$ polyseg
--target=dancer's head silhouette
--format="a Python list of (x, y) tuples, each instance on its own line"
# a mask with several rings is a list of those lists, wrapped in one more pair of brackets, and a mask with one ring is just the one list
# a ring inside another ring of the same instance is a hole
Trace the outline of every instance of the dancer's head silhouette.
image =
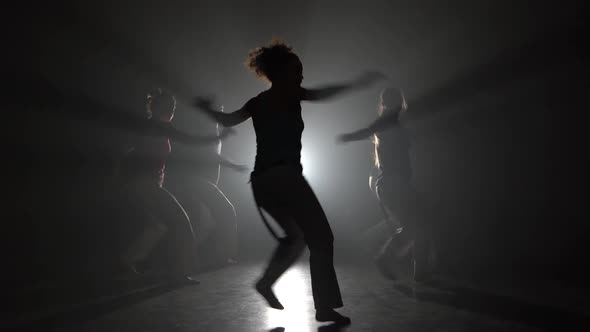
[(157, 88), (147, 94), (147, 100), (146, 107), (147, 115), (148, 119), (153, 119), (158, 121), (167, 122), (171, 122), (174, 116), (176, 108), (176, 100), (174, 96), (161, 88)]
[(388, 87), (383, 89), (380, 95), (378, 109), (378, 115), (381, 116), (388, 114), (391, 112), (397, 113), (402, 112), (407, 110), (407, 104), (403, 92), (400, 88)]
[(303, 66), (299, 58), (290, 46), (279, 40), (274, 39), (270, 45), (256, 48), (249, 53), (246, 63), (246, 65), (260, 77), (265, 79), (272, 83), (274, 87), (293, 88), (299, 88), (303, 79)]

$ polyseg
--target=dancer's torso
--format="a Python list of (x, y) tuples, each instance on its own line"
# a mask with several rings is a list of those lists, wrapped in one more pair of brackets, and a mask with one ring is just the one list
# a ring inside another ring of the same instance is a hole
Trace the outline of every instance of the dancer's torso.
[(258, 174), (275, 166), (288, 164), (301, 168), (300, 159), (301, 147), (301, 139), (304, 126), (301, 114), (301, 108), (300, 104), (301, 98), (299, 93), (290, 95), (276, 93), (270, 90), (263, 92), (249, 101), (248, 109), (250, 110), (256, 135), (257, 151), (255, 165), (253, 174)]
[(135, 145), (133, 150), (126, 157), (122, 164), (122, 175), (133, 181), (141, 180), (151, 182), (161, 186), (164, 180), (166, 164), (166, 161), (171, 151), (170, 140), (166, 137), (142, 137)]
[(383, 177), (402, 177), (409, 180), (412, 175), (411, 163), (409, 150), (411, 145), (409, 135), (407, 130), (401, 124), (377, 134), (379, 138), (378, 153)]

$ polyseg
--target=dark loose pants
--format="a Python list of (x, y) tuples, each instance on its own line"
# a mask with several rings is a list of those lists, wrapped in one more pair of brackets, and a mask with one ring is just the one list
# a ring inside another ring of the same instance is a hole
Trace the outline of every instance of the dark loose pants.
[(258, 206), (267, 211), (280, 226), (286, 235), (275, 250), (265, 271), (262, 279), (272, 284), (298, 259), (306, 244), (310, 251), (310, 265), (313, 297), (316, 309), (321, 308), (335, 308), (342, 307), (342, 300), (333, 262), (333, 244), (334, 238), (326, 216), (316, 196), (299, 169), (295, 166), (283, 165), (274, 167), (252, 177), (252, 186), (254, 197)]

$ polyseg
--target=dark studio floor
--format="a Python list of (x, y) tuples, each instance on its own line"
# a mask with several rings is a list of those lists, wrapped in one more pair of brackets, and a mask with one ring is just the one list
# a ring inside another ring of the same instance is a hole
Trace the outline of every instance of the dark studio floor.
[(197, 275), (200, 285), (177, 288), (163, 286), (148, 288), (130, 295), (77, 309), (52, 320), (38, 321), (34, 328), (39, 330), (80, 331), (250, 331), (400, 331), (504, 331), (579, 330), (588, 320), (586, 304), (578, 302), (578, 308), (571, 307), (575, 300), (564, 291), (541, 294), (537, 291), (517, 290), (499, 287), (492, 291), (456, 283), (440, 282), (428, 286), (399, 281), (394, 282), (383, 278), (372, 265), (338, 265), (337, 269), (345, 303), (340, 312), (352, 318), (352, 325), (345, 328), (315, 321), (307, 264), (301, 263), (289, 271), (276, 285), (275, 292), (286, 308), (283, 312), (268, 308), (251, 286), (262, 269), (262, 263), (246, 262), (237, 265)]

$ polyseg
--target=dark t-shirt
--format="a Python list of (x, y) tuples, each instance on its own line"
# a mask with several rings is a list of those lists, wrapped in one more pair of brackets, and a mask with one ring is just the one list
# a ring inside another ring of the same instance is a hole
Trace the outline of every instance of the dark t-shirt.
[(300, 103), (302, 98), (303, 92), (290, 95), (286, 94), (281, 94), (270, 90), (266, 90), (247, 102), (246, 108), (252, 117), (254, 127), (256, 135), (257, 151), (254, 170), (254, 174), (262, 172), (274, 166), (291, 164), (301, 169), (300, 157), (302, 148), (301, 139), (304, 126), (301, 114), (301, 107)]

